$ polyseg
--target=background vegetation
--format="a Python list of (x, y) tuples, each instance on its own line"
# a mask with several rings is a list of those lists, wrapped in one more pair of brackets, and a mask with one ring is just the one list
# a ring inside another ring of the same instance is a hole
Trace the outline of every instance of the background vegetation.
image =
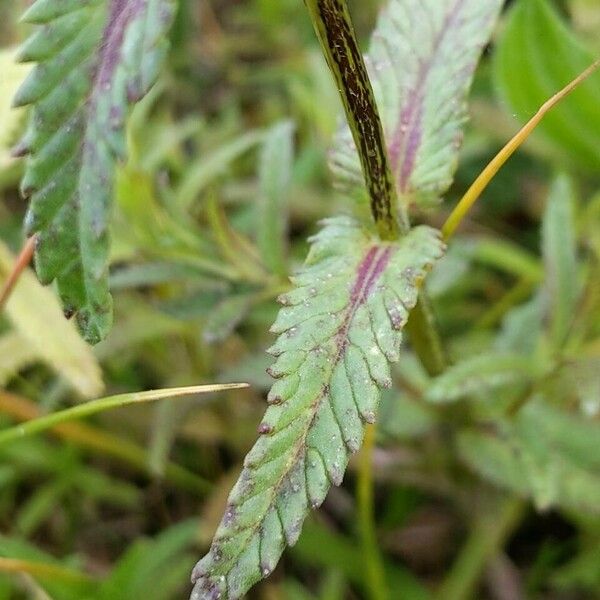
[[(201, 383), (247, 381), (251, 389), (123, 408), (16, 442), (0, 439), (0, 598), (155, 600), (187, 597), (189, 572), (210, 541), (243, 458), (255, 438), (270, 380), (266, 373), (276, 296), (287, 289), (287, 277), (302, 261), (319, 218), (348, 211), (348, 201), (332, 190), (326, 159), (341, 107), (300, 0), (180, 0), (168, 65), (157, 87), (135, 110), (129, 129), (130, 161), (119, 169), (116, 189), (111, 283), (115, 299), (115, 328), (107, 339), (91, 351), (63, 318), (55, 296), (26, 272), (0, 321), (0, 429), (102, 395)], [(352, 462), (342, 487), (332, 490), (322, 510), (311, 516), (300, 539), (271, 578), (251, 592), (252, 599), (385, 598), (420, 599), (591, 599), (600, 597), (600, 115), (598, 77), (550, 114), (529, 144), (501, 172), (431, 278), (429, 289), (452, 368), (439, 378), (429, 379), (407, 344), (394, 376), (396, 386), (385, 395), (373, 459), (376, 549), (369, 541), (368, 495), (356, 490), (361, 457)], [(512, 2), (477, 73), (459, 172), (442, 208), (412, 216), (438, 227), (467, 186), (521, 123), (548, 97), (589, 64), (600, 49), (600, 6), (596, 0), (520, 0)], [(0, 279), (9, 271), (21, 246), (24, 206), (17, 189), (24, 165), (8, 153), (23, 129), (24, 113), (9, 110), (9, 102), (28, 68), (13, 66), (14, 50), (29, 32), (17, 22), (27, 3), (22, 0), (0, 6)], [(350, 3), (362, 41), (367, 41), (380, 2), (363, 0)], [(379, 589), (367, 578), (364, 566), (372, 557), (383, 562), (385, 584)]]

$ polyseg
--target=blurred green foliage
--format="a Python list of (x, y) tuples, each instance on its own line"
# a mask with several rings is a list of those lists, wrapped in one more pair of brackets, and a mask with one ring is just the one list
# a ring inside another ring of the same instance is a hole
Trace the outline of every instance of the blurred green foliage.
[[(135, 110), (128, 131), (130, 160), (120, 167), (116, 186), (111, 280), (116, 312), (114, 332), (93, 351), (108, 393), (219, 381), (249, 381), (251, 390), (122, 409), (0, 448), (0, 599), (172, 599), (188, 596), (188, 572), (210, 541), (242, 459), (255, 437), (270, 382), (266, 374), (276, 296), (288, 287), (287, 277), (302, 261), (318, 219), (347, 210), (347, 202), (331, 188), (326, 162), (341, 107), (302, 4), (296, 0), (180, 0), (168, 66), (156, 88)], [(598, 158), (600, 85), (597, 76), (561, 105), (494, 182), (428, 282), (438, 326), (453, 366), (439, 378), (429, 378), (407, 344), (394, 374), (394, 389), (384, 394), (375, 460), (377, 534), (392, 598), (591, 599), (600, 597), (600, 196)], [(414, 211), (413, 220), (437, 225), (484, 164), (545, 99), (585, 67), (599, 49), (600, 21), (596, 0), (514, 0), (506, 10), (491, 49), (478, 71), (459, 171), (441, 209)], [(333, 492), (273, 576), (250, 593), (252, 599), (337, 599), (370, 597), (356, 523), (356, 465), (351, 463), (344, 485)], [(80, 402), (82, 393), (65, 367), (44, 352), (57, 334), (53, 322), (35, 332), (40, 346), (23, 345), (24, 329), (6, 313), (0, 322), (0, 426), (6, 427)], [(16, 254), (22, 243), (21, 224), (25, 207), (16, 190), (24, 166), (6, 151), (18, 138), (23, 116), (0, 107), (0, 237)], [(0, 66), (29, 31), (17, 22), (26, 1), (0, 4)], [(365, 47), (380, 2), (350, 3)], [(7, 66), (2, 66), (0, 103), (12, 95)], [(42, 314), (44, 301), (28, 293), (26, 309)]]

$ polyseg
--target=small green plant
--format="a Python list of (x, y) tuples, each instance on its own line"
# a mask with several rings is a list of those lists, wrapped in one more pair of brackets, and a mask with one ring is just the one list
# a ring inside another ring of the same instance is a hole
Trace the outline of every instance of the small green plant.
[[(466, 101), (480, 56), (491, 39), (503, 0), (389, 0), (381, 11), (366, 58), (361, 55), (345, 0), (305, 0), (306, 7), (342, 99), (347, 122), (336, 135), (330, 158), (331, 171), (351, 213), (326, 219), (312, 239), (304, 267), (286, 283), (285, 224), (280, 205), (290, 175), (286, 170), (292, 150), (293, 127), (286, 122), (267, 133), (252, 133), (225, 154), (241, 152), (260, 141), (274, 171), (261, 172), (263, 222), (257, 236), (259, 253), (230, 227), (214, 199), (209, 199), (208, 219), (217, 244), (233, 266), (235, 283), (264, 284), (269, 297), (277, 289), (281, 308), (271, 331), (279, 337), (268, 351), (276, 359), (267, 372), (276, 380), (267, 395), (268, 409), (258, 428), (260, 437), (247, 456), (207, 555), (193, 568), (193, 600), (236, 600), (275, 569), (285, 548), (297, 543), (308, 511), (322, 504), (331, 486), (341, 484), (351, 456), (367, 441), (359, 481), (363, 543), (370, 551), (366, 565), (371, 597), (390, 598), (373, 533), (370, 461), (382, 391), (394, 386), (394, 364), (402, 360), (401, 343), (405, 329), (424, 370), (420, 393), (423, 401), (447, 418), (453, 452), (473, 471), (516, 494), (499, 502), (500, 525), (494, 535), (502, 539), (523, 509), (517, 497), (531, 497), (540, 508), (556, 504), (593, 511), (600, 505), (600, 483), (586, 474), (598, 471), (598, 459), (590, 453), (597, 430), (578, 416), (568, 414), (558, 391), (570, 376), (570, 356), (587, 341), (586, 327), (575, 319), (578, 303), (584, 301), (577, 251), (575, 190), (568, 175), (558, 174), (550, 191), (542, 229), (543, 267), (493, 244), (482, 260), (498, 258), (519, 270), (527, 302), (513, 310), (509, 297), (503, 328), (468, 358), (457, 361), (438, 332), (426, 279), (444, 259), (448, 242), (490, 180), (547, 112), (595, 70), (594, 65), (550, 100), (486, 168), (440, 228), (413, 222), (436, 211), (454, 179), (467, 114)], [(112, 324), (112, 302), (109, 290), (109, 225), (113, 195), (153, 197), (138, 156), (127, 157), (127, 115), (152, 89), (167, 51), (167, 34), (176, 13), (175, 0), (36, 0), (23, 19), (42, 26), (21, 49), (21, 60), (38, 63), (16, 96), (17, 106), (32, 105), (30, 124), (17, 152), (29, 155), (21, 191), (31, 199), (25, 232), (35, 240), (35, 267), (42, 283), (56, 282), (66, 316), (74, 316), (84, 339), (94, 344), (105, 338)], [(205, 326), (206, 341), (223, 340), (264, 295), (241, 285), (219, 303)], [(0, 447), (20, 436), (44, 430), (64, 421), (129, 402), (165, 397), (168, 391), (147, 396), (111, 398), (43, 418), (0, 434)], [(151, 246), (161, 239), (161, 226), (190, 254), (197, 243), (161, 212), (161, 222), (149, 224)], [(445, 583), (439, 598), (466, 598), (474, 582), (458, 568)], [(507, 37), (517, 36), (520, 13), (513, 11)], [(596, 165), (591, 143), (584, 147), (587, 167)], [(204, 273), (220, 273), (219, 264), (197, 263)], [(563, 142), (566, 134), (559, 126), (545, 132)], [(183, 184), (178, 200), (183, 206), (191, 194)], [(556, 25), (542, 2), (530, 2)], [(580, 385), (582, 404), (595, 401)], [(551, 389), (543, 382), (551, 376), (561, 382)], [(521, 97), (519, 115), (531, 116)], [(202, 171), (189, 188), (201, 187)], [(493, 394), (491, 409), (480, 405)], [(498, 78), (511, 79), (500, 67)], [(557, 90), (569, 82), (561, 77)]]

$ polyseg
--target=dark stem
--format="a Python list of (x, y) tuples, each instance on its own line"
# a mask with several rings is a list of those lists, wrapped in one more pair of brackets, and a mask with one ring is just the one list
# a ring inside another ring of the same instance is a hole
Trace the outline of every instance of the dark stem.
[[(345, 0), (305, 0), (306, 5), (326, 59), (335, 78), (358, 152), (370, 200), (371, 210), (379, 235), (384, 240), (393, 240), (409, 230), (408, 217), (404, 208), (399, 206), (396, 189), (391, 170), (381, 122), (365, 64), (357, 42), (353, 26)], [(400, 224), (398, 220), (398, 210), (400, 210)]]

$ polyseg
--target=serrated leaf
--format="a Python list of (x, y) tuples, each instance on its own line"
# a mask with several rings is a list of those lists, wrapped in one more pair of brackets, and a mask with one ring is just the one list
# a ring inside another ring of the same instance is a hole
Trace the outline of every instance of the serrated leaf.
[(579, 292), (579, 281), (577, 269), (577, 241), (575, 227), (575, 194), (572, 182), (567, 176), (560, 176), (552, 183), (542, 224), (542, 248), (545, 267), (545, 291), (549, 308), (549, 334), (554, 347), (558, 350), (563, 344), (575, 315)]
[[(465, 101), (481, 51), (490, 37), (503, 0), (390, 0), (378, 20), (366, 61), (382, 120), (392, 169), (398, 191), (406, 202), (429, 203), (438, 199), (451, 184), (462, 139), (462, 127), (466, 119)], [(345, 187), (361, 187), (362, 183), (356, 149), (348, 128), (344, 127), (338, 134), (330, 164), (338, 181)]]
[(340, 485), (350, 454), (358, 450), (362, 442), (364, 424), (375, 421), (381, 389), (391, 385), (389, 362), (398, 360), (402, 329), (417, 298), (420, 283), (444, 249), (438, 232), (426, 227), (415, 228), (397, 243), (380, 242), (349, 218), (328, 220), (323, 230), (315, 237), (304, 270), (292, 280), (296, 288), (280, 299), (284, 305), (272, 329), (280, 337), (269, 351), (279, 358), (268, 371), (277, 379), (268, 396), (270, 406), (258, 431), (263, 435), (246, 457), (244, 469), (229, 498), (225, 515), (217, 531), (209, 554), (200, 561), (194, 571), (194, 600), (220, 597), (229, 600), (238, 599), (255, 583), (273, 571), (285, 546), (296, 542), (308, 510), (322, 503), (331, 484)]
[(37, 0), (25, 14), (24, 21), (43, 26), (24, 44), (20, 54), (21, 60), (39, 63), (17, 93), (15, 105), (33, 105), (30, 126), (22, 148), (30, 154), (22, 186), (23, 194), (32, 198), (26, 221), (27, 235), (39, 234), (36, 256), (36, 267), (40, 280), (45, 283), (56, 280), (66, 313), (76, 313), (77, 322), (87, 341), (95, 344), (106, 335), (112, 320), (112, 303), (108, 288), (109, 219), (115, 162), (126, 154), (124, 128), (128, 108), (147, 93), (156, 78), (167, 49), (166, 33), (175, 12), (175, 0), (89, 0), (84, 3), (77, 0)]
[(450, 367), (441, 375), (433, 379), (425, 393), (425, 398), (429, 401), (435, 403), (444, 403), (458, 400), (469, 395), (492, 391), (510, 384), (529, 382), (536, 375), (536, 365), (534, 361), (528, 359), (521, 354), (489, 352), (466, 359)]
[[(496, 52), (494, 64), (495, 78), (501, 99), (522, 122), (527, 121), (543, 103), (592, 63), (595, 57), (576, 37), (550, 3), (545, 0), (523, 0), (516, 3), (510, 13)], [(600, 77), (598, 73), (582, 84), (567, 98), (551, 111), (537, 128), (537, 134), (552, 142), (552, 149), (564, 160), (571, 161), (578, 169), (587, 168), (595, 174), (600, 166), (600, 157), (597, 150), (600, 143), (600, 116), (597, 109), (597, 100)]]

